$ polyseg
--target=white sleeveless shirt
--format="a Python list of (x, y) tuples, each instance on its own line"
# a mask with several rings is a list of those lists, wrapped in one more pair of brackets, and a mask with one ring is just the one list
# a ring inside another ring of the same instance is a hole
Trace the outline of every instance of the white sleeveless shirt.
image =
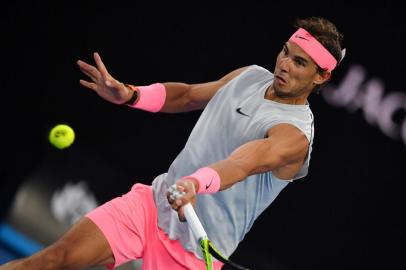
[[(170, 239), (179, 239), (185, 249), (194, 252), (198, 257), (203, 258), (199, 247), (187, 224), (179, 221), (177, 213), (170, 206), (166, 198), (167, 189), (179, 179), (193, 173), (198, 169), (226, 158), (235, 150), (242, 145), (250, 141), (266, 137), (267, 131), (272, 127), (281, 123), (287, 123), (293, 125), (302, 131), (309, 141), (309, 153), (300, 171), (292, 180), (307, 176), (312, 146), (314, 130), (313, 123), (313, 115), (308, 105), (294, 105), (284, 104), (265, 99), (266, 90), (272, 84), (274, 77), (272, 73), (258, 65), (253, 65), (222, 87), (212, 98), (205, 108), (191, 133), (185, 146), (171, 165), (167, 173), (157, 176), (153, 182), (154, 199), (158, 210), (158, 224), (168, 235)], [(279, 179), (270, 172), (253, 175), (225, 190), (212, 194), (197, 194), (195, 209), (207, 233), (209, 238), (222, 254), (230, 257), (251, 227), (258, 216), (266, 209), (289, 182)]]

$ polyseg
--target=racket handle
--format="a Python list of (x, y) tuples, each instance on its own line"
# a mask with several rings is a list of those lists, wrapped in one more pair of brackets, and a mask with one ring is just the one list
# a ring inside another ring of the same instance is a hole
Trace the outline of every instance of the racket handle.
[(192, 231), (195, 236), (199, 241), (202, 239), (208, 239), (207, 234), (204, 229), (191, 203), (187, 203), (187, 204), (183, 206), (183, 209), (185, 217)]

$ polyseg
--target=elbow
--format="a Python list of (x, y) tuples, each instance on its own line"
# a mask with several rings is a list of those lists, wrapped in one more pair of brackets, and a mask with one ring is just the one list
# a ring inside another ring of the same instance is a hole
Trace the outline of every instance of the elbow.
[(205, 103), (206, 104), (204, 100), (202, 100), (201, 94), (192, 87), (184, 94), (183, 101), (184, 105), (187, 111), (191, 111), (196, 110), (203, 108), (204, 108)]
[(186, 112), (194, 110), (196, 110), (197, 104), (196, 106), (196, 101), (193, 100), (193, 98), (190, 93), (190, 90), (188, 90), (183, 93), (175, 98), (169, 106), (167, 103), (166, 112)]
[(198, 102), (198, 101), (191, 99), (189, 99), (185, 101), (185, 105), (186, 111), (190, 111), (197, 110), (201, 108), (201, 103)]
[(258, 162), (255, 167), (250, 169), (249, 175), (253, 175), (255, 174), (268, 172), (282, 167), (286, 164), (287, 164), (286, 158), (280, 155), (273, 155), (273, 156), (263, 162)]
[(204, 104), (203, 105), (202, 101), (197, 99), (198, 98), (193, 97), (193, 94), (188, 94), (188, 97), (186, 98), (185, 105), (188, 111), (192, 111), (197, 110), (202, 108)]

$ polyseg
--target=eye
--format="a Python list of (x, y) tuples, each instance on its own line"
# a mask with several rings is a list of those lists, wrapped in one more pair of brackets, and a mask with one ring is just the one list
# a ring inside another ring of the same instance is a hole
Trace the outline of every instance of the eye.
[(302, 60), (297, 58), (296, 60), (295, 58), (295, 63), (300, 66), (305, 67), (306, 65), (306, 63)]

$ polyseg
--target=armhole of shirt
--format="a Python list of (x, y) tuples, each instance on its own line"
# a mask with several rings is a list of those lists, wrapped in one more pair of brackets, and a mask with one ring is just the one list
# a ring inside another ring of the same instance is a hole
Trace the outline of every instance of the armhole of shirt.
[[(275, 121), (270, 124), (264, 125), (263, 133), (265, 139), (267, 136), (267, 131), (271, 128), (279, 124), (289, 124), (295, 127), (299, 130), (304, 134), (308, 141), (308, 149), (301, 168), (295, 176), (298, 175), (307, 161), (309, 157), (309, 155), (313, 133), (313, 128), (314, 120), (312, 114), (311, 115), (312, 121), (311, 126), (310, 137), (307, 136), (305, 132), (302, 128), (300, 128), (298, 124), (296, 124), (294, 120), (284, 119), (286, 120), (279, 120)], [(285, 181), (289, 183), (291, 183), (301, 178), (296, 178), (294, 177), (289, 180), (281, 179), (279, 178), (271, 172), (273, 177), (277, 180), (280, 181)]]

